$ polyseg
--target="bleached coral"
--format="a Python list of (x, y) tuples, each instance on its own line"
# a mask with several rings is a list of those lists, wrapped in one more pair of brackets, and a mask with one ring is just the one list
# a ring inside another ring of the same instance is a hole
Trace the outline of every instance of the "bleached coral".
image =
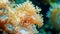
[[(27, 1), (21, 4), (14, 4), (12, 7), (11, 4), (6, 5), (8, 4), (2, 6), (1, 8), (3, 9), (3, 8), (7, 11), (3, 11), (3, 13), (1, 10), (0, 15), (5, 15), (6, 17), (5, 21), (4, 19), (3, 21), (1, 17), (0, 21), (1, 19), (0, 24), (0, 25), (3, 29), (4, 30), (8, 33), (19, 34), (37, 34), (38, 32), (36, 28), (36, 26), (37, 24), (39, 28), (40, 27), (44, 24), (42, 23), (43, 21), (42, 15), (39, 15), (39, 11), (40, 11), (42, 10), (37, 7), (33, 7), (35, 6), (31, 3), (33, 2)], [(16, 5), (17, 5), (17, 6), (16, 7)], [(14, 6), (15, 6), (15, 7), (14, 8)], [(2, 13), (1, 14), (1, 12), (2, 12)], [(38, 14), (37, 15), (37, 13), (38, 13)], [(35, 24), (36, 24), (36, 25), (35, 26)], [(3, 25), (3, 26), (2, 27), (2, 25)], [(6, 28), (6, 26), (7, 26), (7, 27)]]

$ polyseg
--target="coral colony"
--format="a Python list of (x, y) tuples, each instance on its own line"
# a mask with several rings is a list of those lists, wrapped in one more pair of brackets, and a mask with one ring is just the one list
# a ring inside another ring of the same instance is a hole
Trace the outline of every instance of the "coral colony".
[(57, 30), (60, 30), (60, 8), (56, 8), (54, 9), (53, 9), (51, 13), (51, 18), (50, 16), (51, 20), (51, 21), (54, 26)]
[(36, 28), (36, 26), (37, 24), (39, 28), (40, 27), (43, 25), (43, 19), (41, 14), (39, 14), (39, 10), (40, 11), (42, 10), (40, 8), (36, 6), (36, 7), (32, 4), (33, 3), (27, 0), (26, 2), (25, 2), (21, 4), (12, 4), (14, 3), (10, 4), (12, 3), (7, 0), (0, 0), (0, 30), (2, 30), (4, 34), (38, 34), (38, 32)]
[(51, 11), (47, 13), (47, 15), (50, 19), (50, 23), (59, 31), (60, 31), (60, 4), (58, 3), (53, 3), (55, 4), (51, 4), (52, 9), (51, 7), (50, 10)]

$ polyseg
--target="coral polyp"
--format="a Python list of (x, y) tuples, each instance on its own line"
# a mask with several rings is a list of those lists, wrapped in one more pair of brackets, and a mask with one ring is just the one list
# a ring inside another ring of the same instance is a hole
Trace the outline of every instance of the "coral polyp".
[[(42, 27), (43, 23), (43, 19), (41, 13), (39, 16), (39, 11), (41, 11), (41, 9), (36, 6), (35, 8), (33, 4), (31, 3), (33, 2), (28, 1), (28, 0), (25, 2), (21, 4), (10, 4), (10, 2), (9, 1), (4, 3), (5, 2), (2, 0), (0, 1), (1, 2), (2, 1), (3, 3), (3, 4), (0, 3), (1, 5), (0, 6), (0, 28), (1, 26), (0, 30), (1, 29), (8, 34), (38, 34), (38, 32), (36, 28), (36, 26), (37, 24), (39, 26), (37, 27)], [(7, 5), (7, 3), (8, 3), (8, 4)], [(14, 6), (15, 6), (15, 7), (14, 8)], [(38, 14), (37, 15), (37, 13), (38, 13)], [(35, 24), (36, 24), (36, 25), (35, 25)]]

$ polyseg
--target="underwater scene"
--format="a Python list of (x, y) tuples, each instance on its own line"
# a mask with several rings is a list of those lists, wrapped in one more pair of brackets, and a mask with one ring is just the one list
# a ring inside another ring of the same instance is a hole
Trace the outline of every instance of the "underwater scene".
[(0, 0), (0, 34), (60, 34), (60, 0)]

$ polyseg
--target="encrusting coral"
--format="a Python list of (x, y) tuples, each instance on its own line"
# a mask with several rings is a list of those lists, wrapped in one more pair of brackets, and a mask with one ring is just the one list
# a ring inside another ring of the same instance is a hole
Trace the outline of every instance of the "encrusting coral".
[[(42, 10), (37, 7), (38, 6), (34, 7), (35, 6), (31, 3), (33, 2), (27, 1), (21, 4), (17, 4), (15, 8), (14, 6), (16, 5), (10, 4), (10, 2), (8, 2), (4, 3), (4, 0), (1, 0), (0, 2), (3, 1), (3, 4), (0, 3), (0, 25), (1, 29), (7, 33), (8, 34), (37, 34), (38, 32), (36, 28), (36, 26), (37, 24), (39, 28), (40, 27), (44, 24), (42, 23), (43, 21), (42, 15), (39, 15), (39, 11), (40, 11)], [(8, 5), (14, 5), (12, 7)], [(7, 3), (8, 3), (8, 4), (7, 5)], [(38, 14), (37, 15), (37, 13), (38, 13)], [(35, 26), (35, 24), (36, 24), (36, 25)]]

